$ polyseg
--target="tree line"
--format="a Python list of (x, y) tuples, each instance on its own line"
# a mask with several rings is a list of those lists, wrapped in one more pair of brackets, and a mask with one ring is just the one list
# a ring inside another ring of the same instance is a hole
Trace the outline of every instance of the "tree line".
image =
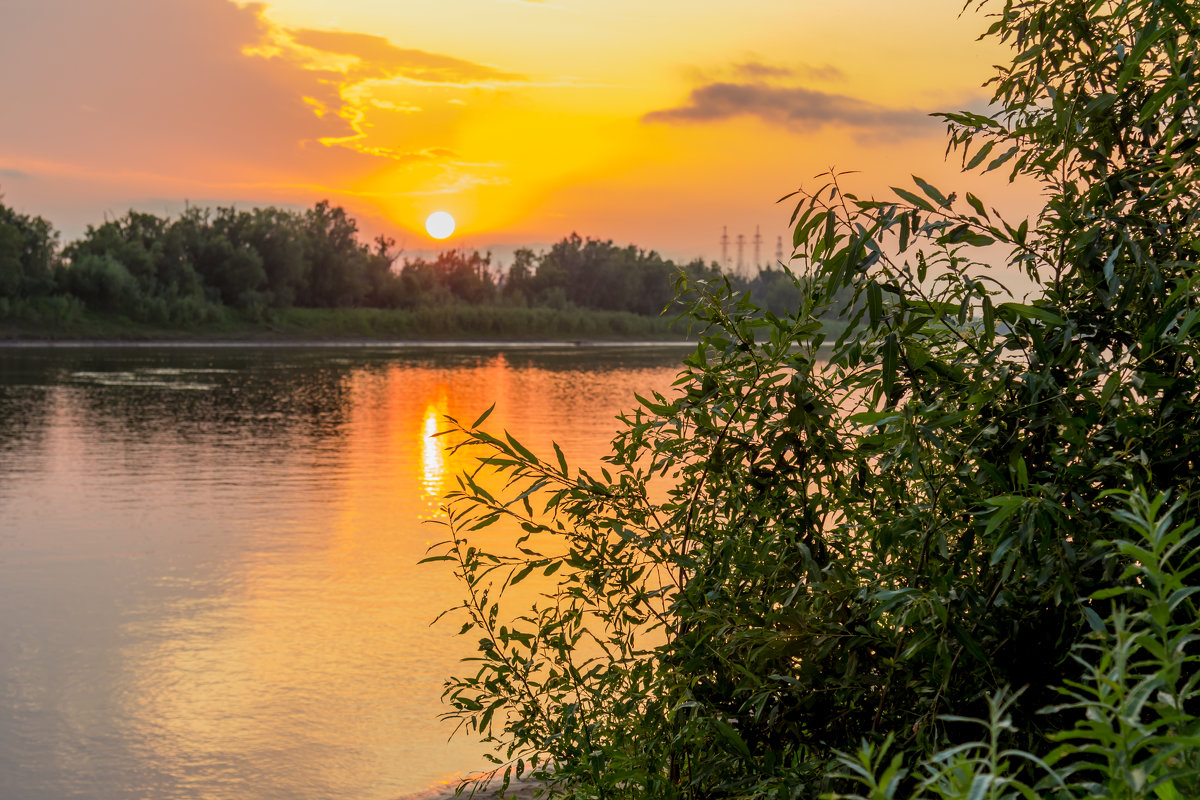
[[(629, 312), (646, 316), (658, 315), (676, 301), (676, 279), (683, 274), (692, 282), (716, 280), (725, 277), (717, 264), (697, 259), (681, 265), (652, 251), (572, 234), (539, 254), (528, 248), (517, 250), (507, 270), (494, 262), (491, 254), (452, 248), (432, 258), (402, 258), (393, 240), (383, 235), (364, 243), (355, 220), (343, 209), (323, 200), (304, 212), (269, 208), (190, 208), (175, 218), (130, 210), (123, 216), (86, 229), (82, 237), (61, 247), (54, 225), (41, 217), (22, 214), (0, 203), (0, 317), (29, 317), (49, 321), (89, 311), (125, 316), (138, 322), (183, 327), (211, 322), (231, 310), (251, 319), (263, 319), (272, 309), (319, 308), (417, 309), (434, 307), (495, 305)], [(768, 268), (753, 280), (731, 278), (739, 290), (752, 293), (766, 307), (779, 311), (796, 301), (794, 283), (782, 268)]]

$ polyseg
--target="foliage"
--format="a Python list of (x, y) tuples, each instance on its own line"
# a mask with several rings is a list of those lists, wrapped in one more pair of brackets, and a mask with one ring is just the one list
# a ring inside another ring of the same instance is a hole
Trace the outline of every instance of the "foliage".
[[(357, 222), (342, 209), (323, 201), (303, 213), (279, 209), (189, 208), (176, 219), (135, 211), (87, 229), (83, 237), (66, 245), (59, 259), (56, 231), (43, 218), (23, 216), (0, 204), (0, 297), (10, 309), (26, 299), (57, 297), (64, 303), (81, 301), (88, 309), (144, 323), (187, 328), (206, 325), (233, 309), (249, 320), (264, 321), (275, 311), (293, 308), (443, 310), (442, 316), (455, 317), (459, 307), (491, 308), (502, 306), (539, 309), (553, 317), (581, 309), (609, 314), (657, 317), (673, 300), (672, 277), (681, 270), (695, 279), (712, 279), (721, 273), (698, 259), (681, 267), (655, 253), (571, 235), (542, 254), (519, 249), (507, 272), (493, 263), (492, 254), (451, 248), (432, 258), (409, 258), (399, 264), (394, 240), (381, 235), (368, 245), (359, 240)], [(629, 325), (630, 330), (664, 327), (641, 321)], [(515, 311), (499, 314), (510, 320), (522, 316)], [(475, 332), (477, 326), (452, 333)], [(599, 318), (584, 313), (584, 321)]]
[(911, 794), (900, 792), (907, 771), (900, 756), (889, 759), (890, 740), (879, 747), (867, 743), (853, 756), (841, 755), (841, 775), (866, 792), (834, 795), (845, 800), (889, 800), (903, 796), (947, 800), (1033, 798), (1052, 800), (1100, 798), (1180, 800), (1200, 794), (1200, 722), (1193, 711), (1200, 700), (1200, 676), (1195, 645), (1200, 628), (1190, 597), (1199, 591), (1200, 554), (1195, 544), (1200, 531), (1191, 520), (1177, 524), (1174, 515), (1184, 502), (1165, 509), (1166, 495), (1149, 498), (1139, 491), (1119, 494), (1126, 502), (1112, 514), (1123, 530), (1098, 545), (1121, 554), (1126, 563), (1119, 585), (1096, 592), (1088, 603), (1111, 608), (1105, 620), (1095, 617), (1093, 631), (1074, 648), (1083, 676), (1059, 689), (1064, 701), (1059, 708), (1073, 711), (1074, 725), (1055, 732), (1051, 738), (1061, 744), (1043, 757), (1003, 746), (1013, 736), (1012, 695), (1003, 691), (989, 703), (989, 717), (981, 720), (955, 720), (981, 725), (987, 737), (940, 750), (924, 760), (914, 772), (918, 784)]
[(54, 268), (57, 262), (57, 243), (58, 235), (49, 222), (42, 218), (20, 214), (0, 204), (0, 297), (19, 299), (46, 293), (52, 285)]
[(553, 245), (532, 271), (518, 258), (516, 271), (510, 274), (514, 285), (507, 291), (518, 291), (528, 297), (546, 302), (557, 293), (574, 305), (605, 310), (626, 310), (646, 315), (658, 315), (675, 300), (673, 288), (675, 276), (680, 270), (696, 279), (715, 277), (718, 273), (715, 266), (706, 266), (700, 259), (680, 267), (654, 253), (641, 250), (631, 245), (622, 249), (610, 242), (572, 235)]
[[(1005, 171), (1040, 184), (1046, 205), (1034, 220), (1009, 224), (974, 194), (948, 194), (919, 178), (889, 201), (844, 194), (835, 175), (815, 192), (799, 194), (793, 221), (799, 305), (789, 314), (764, 313), (720, 284), (685, 284), (700, 295), (692, 313), (707, 335), (685, 363), (675, 396), (646, 398), (625, 420), (604, 471), (579, 471), (470, 424), (463, 445), (484, 448), (480, 473), (464, 476), (449, 505), (450, 537), (431, 558), (451, 562), (465, 584), (463, 633), (481, 637), (476, 672), (448, 682), (449, 715), (500, 746), (505, 779), (530, 767), (556, 790), (574, 797), (811, 797), (839, 787), (830, 763), (865, 740), (872, 766), (887, 752), (958, 774), (1001, 758), (991, 743), (977, 744), (974, 718), (1004, 729), (1012, 752), (1043, 753), (1054, 736), (1073, 747), (1048, 760), (1057, 775), (1103, 783), (1114, 764), (1087, 773), (1101, 734), (1086, 721), (1123, 725), (1128, 709), (1108, 695), (1117, 658), (1136, 667), (1120, 691), (1139, 698), (1145, 658), (1170, 660), (1122, 605), (1151, 579), (1130, 566), (1152, 562), (1111, 535), (1114, 512), (1138, 528), (1114, 492), (1176, 497), (1175, 517), (1196, 520), (1200, 446), (1197, 253), (1200, 248), (1200, 11), (1170, 0), (1034, 2), (993, 2), (990, 35), (1013, 46), (1013, 59), (993, 80), (993, 114), (947, 114), (951, 146), (968, 170)], [(1032, 302), (1007, 300), (988, 260), (1000, 248), (1041, 290)], [(543, 593), (531, 610), (512, 617), (500, 599), (536, 571)], [(871, 797), (935, 788), (897, 770)], [(827, 348), (820, 319), (831, 311), (852, 317), (846, 333)], [(1004, 756), (1008, 777), (1033, 786), (1039, 766)], [(1191, 726), (1190, 707), (1169, 716), (1170, 697), (1151, 709), (1171, 729)], [(1163, 740), (1139, 743), (1130, 757), (1162, 767)], [(963, 797), (1001, 796), (1007, 785), (997, 777)], [(1186, 583), (1175, 611), (1190, 620), (1198, 609)], [(1097, 650), (1082, 646), (1097, 627), (1112, 632)], [(1178, 663), (1180, 680), (1191, 687), (1192, 662)], [(517, 527), (515, 546), (489, 534)]]

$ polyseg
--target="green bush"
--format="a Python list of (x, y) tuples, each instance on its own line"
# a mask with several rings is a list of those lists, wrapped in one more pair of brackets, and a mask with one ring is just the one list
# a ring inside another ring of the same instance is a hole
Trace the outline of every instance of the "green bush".
[[(1200, 555), (1195, 544), (1200, 531), (1192, 521), (1176, 522), (1174, 515), (1184, 502), (1165, 509), (1167, 497), (1124, 492), (1125, 506), (1112, 514), (1122, 529), (1115, 538), (1099, 541), (1099, 546), (1121, 555), (1126, 563), (1120, 584), (1094, 593), (1084, 607), (1099, 605), (1110, 609), (1106, 619), (1091, 615), (1092, 632), (1074, 648), (1083, 676), (1058, 688), (1064, 701), (1057, 709), (1070, 711), (1076, 722), (1049, 736), (1058, 746), (1041, 754), (1005, 747), (1015, 734), (1011, 711), (1015, 696), (1004, 689), (990, 700), (987, 719), (955, 719), (981, 727), (985, 738), (944, 748), (926, 757), (911, 772), (900, 755), (890, 756), (891, 738), (880, 747), (866, 742), (854, 756), (840, 755), (840, 777), (866, 792), (830, 795), (836, 800), (890, 800), (901, 797), (947, 800), (1071, 799), (1100, 798), (1179, 800), (1200, 796), (1200, 724), (1194, 712), (1200, 697), (1196, 647), (1200, 624), (1189, 598), (1199, 590)], [(916, 787), (903, 792), (910, 775)]]
[[(1156, 0), (1029, 2), (980, 2), (993, 15), (988, 33), (1013, 47), (1013, 60), (992, 80), (994, 113), (947, 114), (951, 144), (968, 170), (1005, 171), (1040, 184), (1046, 205), (1033, 220), (1008, 223), (974, 194), (946, 193), (919, 178), (886, 201), (843, 194), (837, 180), (796, 198), (793, 264), (799, 300), (794, 314), (767, 314), (720, 284), (687, 283), (697, 326), (709, 332), (685, 363), (676, 395), (647, 397), (626, 419), (603, 472), (573, 471), (561, 453), (542, 460), (515, 440), (466, 425), (463, 447), (482, 447), (481, 470), (465, 476), (449, 504), (450, 537), (430, 558), (451, 563), (464, 583), (462, 633), (480, 639), (474, 672), (447, 683), (450, 716), (497, 745), (505, 779), (529, 770), (569, 796), (616, 798), (810, 797), (849, 789), (837, 755), (866, 745), (867, 762), (896, 767), (870, 797), (943, 791), (903, 763), (947, 770), (950, 783), (998, 754), (977, 742), (977, 718), (1005, 732), (1010, 783), (968, 781), (961, 797), (998, 797), (1010, 787), (1035, 786), (1048, 768), (1064, 782), (1035, 796), (1121, 796), (1119, 768), (1168, 777), (1139, 791), (1176, 791), (1169, 734), (1191, 748), (1191, 709), (1151, 695), (1147, 713), (1168, 721), (1128, 757), (1152, 767), (1098, 764), (1100, 727), (1125, 725), (1128, 709), (1101, 696), (1123, 651), (1137, 661), (1128, 688), (1163, 663), (1191, 688), (1194, 661), (1171, 662), (1136, 611), (1122, 610), (1151, 579), (1138, 569), (1154, 561), (1114, 535), (1113, 514), (1136, 527), (1159, 512), (1135, 514), (1118, 493), (1176, 498), (1175, 519), (1198, 519), (1200, 462), (1200, 274), (1200, 12), (1193, 5)], [(1041, 291), (1026, 303), (1007, 297), (987, 256), (1000, 246)], [(537, 571), (545, 587), (534, 608), (512, 613), (501, 605), (505, 592)], [(821, 320), (831, 312), (850, 316), (845, 332), (827, 348)], [(1174, 601), (1180, 620), (1197, 617), (1192, 583), (1182, 583)], [(1076, 747), (1048, 756), (1053, 740)]]

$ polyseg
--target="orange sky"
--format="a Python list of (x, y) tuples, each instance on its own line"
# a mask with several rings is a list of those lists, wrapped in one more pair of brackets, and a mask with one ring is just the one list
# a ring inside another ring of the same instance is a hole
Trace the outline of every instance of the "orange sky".
[[(954, 163), (944, 162), (944, 129), (928, 112), (983, 106), (982, 83), (1005, 53), (974, 41), (984, 19), (947, 0), (751, 0), (745, 3), (709, 0), (279, 0), (265, 4), (209, 0), (5, 0), (0, 24), (0, 192), (9, 206), (50, 218), (68, 237), (130, 207), (166, 214), (191, 204), (308, 206), (325, 197), (359, 217), (365, 232), (390, 234), (410, 251), (434, 247), (422, 224), (432, 210), (449, 210), (459, 221), (452, 245), (549, 243), (573, 232), (659, 250), (669, 256), (718, 258), (722, 226), (748, 237), (761, 225), (764, 259), (772, 256), (791, 209), (774, 202), (830, 167), (861, 171), (850, 180), (864, 193), (877, 193), (915, 173), (957, 189)], [(1030, 205), (1001, 181), (971, 184), (1014, 210)]]

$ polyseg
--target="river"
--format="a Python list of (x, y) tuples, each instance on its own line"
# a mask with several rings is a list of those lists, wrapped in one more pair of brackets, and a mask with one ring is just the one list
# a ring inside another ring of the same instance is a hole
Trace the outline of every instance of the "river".
[(468, 423), (494, 402), (489, 430), (508, 430), (537, 452), (552, 455), (552, 440), (582, 466), (598, 464), (634, 392), (668, 391), (685, 350), (659, 347), (105, 347), (4, 348), (0, 355), (0, 794), (13, 800), (80, 798), (332, 799), (385, 800), (412, 794), (484, 766), (481, 744), (461, 737), (448, 740), (453, 725), (439, 720), (441, 684), (473, 646), (450, 624), (429, 625), (459, 595), (445, 564), (416, 565), (441, 534), (439, 500), (468, 462), (435, 436), (448, 414)]

